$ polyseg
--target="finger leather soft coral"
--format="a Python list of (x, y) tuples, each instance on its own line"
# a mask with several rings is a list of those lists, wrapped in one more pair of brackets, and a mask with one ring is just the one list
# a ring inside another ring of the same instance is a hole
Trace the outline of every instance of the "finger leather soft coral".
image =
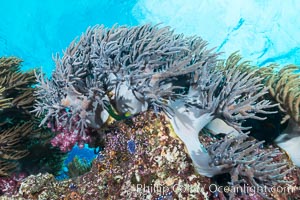
[[(56, 67), (50, 80), (45, 80), (42, 74), (36, 74), (39, 84), (36, 94), (37, 98), (34, 112), (39, 116), (44, 114), (44, 119), (41, 124), (48, 123), (56, 131), (61, 133), (59, 137), (66, 135), (60, 131), (60, 126), (67, 127), (70, 135), (79, 135), (75, 142), (85, 141), (88, 136), (86, 132), (88, 128), (99, 129), (107, 120), (109, 115), (119, 118), (141, 112), (153, 107), (157, 110), (161, 109), (167, 112), (171, 112), (167, 102), (171, 99), (182, 95), (179, 91), (190, 84), (190, 75), (204, 65), (211, 66), (215, 65), (217, 54), (205, 49), (207, 43), (198, 37), (187, 38), (182, 35), (176, 35), (168, 27), (160, 28), (156, 26), (145, 25), (134, 27), (114, 27), (108, 30), (102, 26), (96, 26), (87, 30), (80, 40), (71, 43), (61, 60), (58, 55), (55, 59)], [(63, 149), (69, 150), (72, 145), (64, 145)], [(62, 144), (54, 143), (59, 146)]]
[[(251, 77), (261, 77), (262, 82), (268, 89), (270, 97), (275, 101), (279, 103), (278, 106), (281, 112), (283, 112), (285, 115), (281, 123), (284, 123), (289, 120), (292, 120), (300, 125), (300, 66), (291, 65), (281, 66), (274, 64), (267, 66), (261, 67), (253, 66), (249, 65), (249, 62), (246, 62), (242, 65), (238, 66), (239, 70), (250, 73), (254, 71), (256, 72)], [(235, 60), (239, 60), (241, 57), (234, 53)], [(222, 69), (227, 70), (231, 68), (228, 66)]]
[(239, 65), (243, 65), (246, 63), (240, 63), (241, 59), (237, 55), (233, 54), (226, 61), (222, 63), (228, 70), (224, 71), (219, 68), (211, 68), (205, 65), (196, 71), (193, 80), (195, 81), (189, 88), (187, 95), (183, 98), (170, 102), (170, 107), (172, 107), (175, 113), (171, 118), (171, 122), (175, 132), (185, 144), (194, 163), (195, 167), (200, 174), (211, 177), (219, 173), (223, 173), (222, 169), (208, 165), (210, 158), (205, 149), (199, 142), (198, 135), (201, 130), (216, 118), (224, 120), (229, 126), (233, 127), (236, 131), (240, 132), (250, 127), (242, 127), (241, 123), (243, 120), (251, 118), (259, 120), (264, 120), (255, 114), (262, 113), (268, 114), (273, 112), (267, 110), (275, 106), (268, 100), (259, 100), (267, 91), (260, 82), (263, 79), (259, 77), (252, 77), (255, 71), (248, 73), (240, 71)]
[[(223, 172), (228, 172), (231, 176), (231, 186), (237, 191), (247, 184), (257, 188), (269, 187), (270, 188), (277, 184), (284, 183), (284, 184), (293, 182), (285, 180), (286, 175), (294, 168), (288, 169), (288, 161), (275, 162), (276, 158), (282, 154), (278, 149), (265, 151), (261, 146), (264, 141), (258, 142), (254, 140), (250, 140), (246, 134), (242, 134), (236, 137), (227, 137), (213, 144), (208, 147), (208, 152), (212, 159), (209, 165), (214, 166), (219, 166)], [(263, 192), (263, 190), (257, 191), (265, 199), (273, 199)], [(236, 193), (232, 192), (230, 195), (230, 200), (235, 197)], [(267, 188), (265, 192), (268, 192)]]
[[(300, 67), (293, 65), (288, 65), (281, 68), (277, 73), (273, 73), (267, 81), (267, 86), (269, 86), (270, 93), (273, 98), (279, 103), (279, 107), (282, 112), (286, 113), (286, 115), (283, 119), (282, 123), (290, 119), (294, 121), (300, 125)], [(270, 70), (274, 71), (277, 67), (269, 67)]]
[[(42, 74), (36, 74), (39, 84), (36, 94), (37, 98), (34, 112), (45, 117), (40, 125), (47, 123), (58, 135), (52, 140), (52, 144), (66, 151), (70, 149), (76, 142), (83, 143), (88, 143), (92, 133), (88, 130), (102, 128), (110, 116), (118, 120), (152, 108), (157, 112), (162, 111), (169, 117), (174, 132), (184, 143), (198, 173), (209, 177), (228, 172), (222, 166), (209, 164), (215, 159), (200, 142), (198, 137), (201, 130), (216, 118), (221, 119), (238, 133), (243, 134), (242, 131), (248, 128), (241, 125), (244, 120), (250, 118), (260, 120), (264, 119), (255, 114), (260, 113), (267, 114), (274, 113), (268, 110), (276, 105), (267, 100), (262, 98), (268, 91), (261, 82), (262, 78), (253, 76), (256, 71), (248, 73), (239, 69), (247, 63), (242, 62), (239, 56), (235, 54), (231, 56), (219, 66), (217, 60), (218, 54), (206, 49), (206, 43), (199, 36), (190, 38), (175, 34), (166, 27), (162, 28), (155, 26), (146, 25), (134, 27), (114, 27), (108, 30), (101, 26), (89, 28), (79, 41), (74, 41), (68, 48), (61, 59), (55, 56), (56, 66), (51, 79), (45, 79)], [(242, 149), (244, 144), (238, 143)], [(259, 159), (254, 162), (261, 162)]]
[[(247, 61), (243, 65), (238, 66), (239, 70), (246, 73), (251, 73), (255, 71), (252, 76), (251, 79), (254, 77), (261, 77), (261, 83), (267, 86), (269, 93), (262, 97), (278, 103), (278, 107), (281, 115), (283, 116), (281, 120), (281, 124), (287, 123), (287, 126), (276, 139), (275, 141), (279, 147), (285, 150), (289, 155), (294, 164), (299, 167), (300, 165), (299, 143), (300, 137), (300, 89), (300, 74), (300, 70), (299, 66), (291, 65), (283, 66), (279, 66), (275, 64), (263, 67), (250, 66)], [(239, 60), (240, 58), (235, 52), (234, 56), (235, 60)], [(230, 70), (230, 66), (226, 66), (223, 70)]]

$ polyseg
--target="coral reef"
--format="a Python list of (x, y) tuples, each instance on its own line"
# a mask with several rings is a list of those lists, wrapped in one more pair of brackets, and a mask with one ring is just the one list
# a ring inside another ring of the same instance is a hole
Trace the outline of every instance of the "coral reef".
[[(265, 85), (268, 89), (269, 93), (263, 96), (263, 98), (278, 103), (278, 109), (280, 116), (281, 125), (276, 122), (273, 122), (272, 126), (277, 126), (277, 130), (281, 134), (276, 136), (276, 141), (277, 145), (283, 149), (288, 153), (295, 165), (300, 166), (300, 157), (298, 153), (299, 149), (298, 145), (300, 140), (300, 120), (299, 116), (300, 102), (300, 87), (299, 83), (300, 79), (300, 70), (299, 66), (291, 65), (283, 66), (283, 67), (273, 64), (269, 66), (261, 67), (253, 66), (249, 65), (249, 62), (245, 62), (238, 66), (239, 70), (249, 73), (256, 71), (250, 78), (259, 77), (261, 78), (261, 83)], [(230, 56), (236, 61), (239, 61), (241, 58), (236, 52)], [(221, 70), (229, 70), (231, 67), (226, 67), (224, 68), (218, 68)], [(273, 129), (272, 129), (272, 131), (277, 131)]]
[(9, 107), (10, 105), (10, 101), (9, 103), (10, 99), (9, 98), (5, 98), (3, 94), (3, 93), (5, 90), (5, 88), (0, 88), (0, 100), (1, 98), (0, 104), (1, 102), (0, 107), (1, 111), (4, 109)]
[[(279, 109), (284, 115), (281, 122), (282, 124), (287, 122), (287, 127), (283, 130), (281, 135), (276, 139), (277, 144), (288, 153), (294, 164), (300, 167), (300, 155), (298, 154), (299, 150), (300, 132), (300, 75), (300, 67), (292, 65), (281, 67), (283, 68), (279, 69), (275, 66), (269, 66), (268, 69), (270, 74), (266, 81), (266, 85), (269, 86), (270, 94), (279, 104)], [(267, 72), (267, 69), (263, 70)]]
[[(246, 72), (251, 72), (256, 71), (251, 78), (254, 77), (261, 77), (262, 79), (261, 83), (263, 83), (268, 89), (269, 93), (269, 98), (279, 103), (279, 108), (281, 112), (285, 114), (284, 118), (283, 118), (281, 123), (285, 123), (286, 121), (290, 119), (294, 121), (300, 125), (300, 111), (299, 113), (300, 105), (300, 84), (299, 86), (300, 80), (300, 70), (299, 66), (292, 65), (280, 66), (273, 64), (268, 66), (260, 67), (250, 65), (248, 61), (245, 61), (242, 65), (238, 66), (241, 71)], [(241, 58), (236, 52), (231, 55), (232, 59), (233, 58), (238, 62)], [(227, 70), (231, 67), (227, 67), (223, 70)]]
[[(12, 111), (19, 108), (20, 115), (22, 113), (23, 115), (27, 114), (32, 107), (35, 99), (33, 96), (33, 90), (34, 90), (31, 86), (36, 82), (33, 71), (22, 73), (20, 70), (20, 66), (21, 60), (17, 58), (13, 57), (6, 58), (2, 57), (0, 60), (0, 70), (1, 68), (0, 78), (1, 92), (4, 99), (11, 99), (10, 105), (6, 104), (6, 109), (1, 112), (7, 116), (11, 117), (10, 120), (4, 117), (3, 117), (5, 121), (1, 123), (6, 123), (11, 120), (17, 120), (15, 115), (14, 119)], [(25, 118), (22, 115), (21, 118)]]
[[(66, 180), (58, 181), (50, 174), (40, 174), (28, 177), (20, 183), (21, 187), (12, 198), (44, 199), (50, 198), (66, 200), (73, 199), (217, 199), (241, 199), (260, 200), (268, 198), (285, 199), (289, 197), (296, 197), (300, 195), (298, 190), (288, 193), (273, 191), (269, 188), (277, 186), (286, 187), (299, 187), (299, 177), (294, 175), (299, 174), (299, 170), (295, 171), (287, 171), (280, 167), (283, 163), (282, 159), (287, 159), (273, 147), (266, 148), (261, 146), (261, 142), (254, 141), (246, 135), (242, 135), (237, 138), (230, 138), (218, 139), (208, 134), (202, 133), (199, 138), (213, 159), (212, 165), (225, 166), (223, 173), (233, 174), (232, 180), (223, 181), (226, 185), (221, 185), (213, 179), (202, 176), (195, 172), (192, 162), (181, 140), (176, 136), (166, 115), (148, 111), (126, 119), (109, 123), (105, 133), (105, 146), (94, 161), (91, 171), (83, 175)], [(237, 189), (245, 187), (249, 188), (258, 187), (257, 184), (268, 187), (262, 194), (255, 191), (244, 190), (245, 194)], [(217, 190), (213, 187), (224, 188)], [(273, 167), (278, 169), (270, 171)], [(227, 187), (232, 189), (226, 191)]]
[(266, 83), (267, 86), (269, 86), (270, 94), (279, 103), (279, 107), (282, 112), (286, 114), (286, 115), (283, 119), (282, 123), (289, 119), (294, 121), (300, 125), (300, 111), (299, 113), (300, 107), (300, 67), (292, 65), (288, 65), (283, 67), (279, 71), (274, 73), (274, 70), (276, 70), (276, 66), (271, 66), (265, 67), (272, 72), (270, 72), (270, 76)]
[(48, 126), (58, 133), (52, 141), (53, 146), (58, 146), (64, 151), (68, 151), (78, 142), (79, 146), (92, 141), (93, 135), (91, 129), (100, 129), (110, 116), (120, 119), (152, 108), (157, 111), (163, 111), (171, 118), (171, 122), (176, 133), (185, 144), (197, 170), (201, 175), (212, 176), (221, 173), (220, 169), (208, 166), (209, 156), (202, 147), (197, 137), (200, 131), (215, 118), (219, 117), (236, 130), (241, 131), (246, 128), (241, 126), (241, 122), (248, 118), (263, 120), (256, 113), (270, 114), (274, 112), (266, 110), (275, 107), (266, 99), (257, 100), (268, 92), (260, 82), (263, 78), (253, 77), (254, 71), (248, 74), (240, 71), (240, 60), (232, 56), (224, 63), (226, 70), (220, 71), (216, 64), (217, 54), (205, 49), (206, 43), (199, 37), (187, 38), (181, 35), (176, 35), (167, 28), (159, 28), (155, 26), (145, 25), (130, 28), (124, 27), (114, 27), (110, 29), (97, 26), (88, 30), (78, 42), (73, 41), (66, 51), (62, 59), (55, 57), (56, 68), (52, 75), (52, 79), (46, 79), (40, 74), (36, 74), (39, 84), (39, 88), (36, 92), (37, 99), (34, 112), (39, 116), (44, 115), (41, 125), (47, 122)]
[[(232, 190), (238, 191), (238, 189), (242, 187), (241, 184), (248, 184), (257, 188), (269, 187), (273, 187), (275, 183), (288, 183), (292, 185), (293, 181), (284, 180), (287, 174), (291, 172), (293, 168), (286, 170), (288, 167), (286, 161), (278, 162), (274, 162), (276, 157), (280, 156), (282, 153), (278, 150), (268, 151), (262, 150), (261, 144), (264, 142), (256, 142), (255, 140), (251, 140), (245, 141), (247, 139), (247, 135), (239, 135), (239, 136), (230, 138), (228, 137), (213, 144), (208, 147), (208, 153), (212, 156), (212, 161), (209, 165), (222, 166), (222, 172), (229, 172), (231, 176), (231, 180), (230, 185), (233, 186)], [(258, 191), (261, 196), (265, 199), (271, 199), (260, 191)], [(234, 198), (235, 193), (230, 193), (230, 199)]]
[(66, 173), (68, 177), (72, 178), (80, 176), (84, 174), (89, 171), (90, 171), (91, 167), (91, 163), (90, 163), (83, 158), (79, 158), (78, 156), (75, 156), (72, 161), (68, 163), (67, 167), (68, 171)]
[(14, 57), (9, 58), (0, 58), (0, 123), (0, 172), (0, 176), (7, 176), (7, 174), (18, 166), (16, 161), (29, 154), (22, 144), (26, 137), (33, 132), (33, 124), (30, 122), (31, 116), (29, 112), (30, 108), (32, 108), (34, 100), (33, 94), (33, 90), (31, 87), (35, 82), (35, 78), (33, 72), (21, 73), (19, 67), (21, 60)]
[(176, 133), (185, 144), (194, 163), (195, 167), (200, 174), (211, 177), (223, 171), (217, 167), (207, 166), (211, 159), (205, 149), (198, 139), (198, 135), (201, 130), (216, 118), (220, 118), (230, 126), (242, 134), (242, 130), (246, 130), (250, 128), (241, 126), (243, 121), (250, 118), (260, 120), (266, 119), (258, 116), (257, 113), (270, 114), (275, 112), (267, 110), (276, 106), (266, 99), (258, 99), (267, 93), (267, 89), (259, 82), (263, 79), (259, 77), (252, 77), (255, 72), (255, 69), (250, 73), (242, 72), (239, 65), (245, 65), (245, 63), (240, 63), (240, 59), (236, 59), (235, 55), (231, 55), (227, 60), (222, 63), (223, 67), (229, 70), (220, 70), (220, 67), (210, 68), (205, 65), (196, 71), (194, 77), (195, 82), (191, 85), (187, 94), (184, 98), (178, 99), (170, 103), (170, 107), (172, 107), (175, 113), (171, 118), (171, 122)]
[(18, 160), (28, 155), (28, 151), (25, 149), (20, 148), (22, 139), (32, 132), (32, 124), (28, 123), (26, 123), (26, 124), (3, 131), (0, 135), (1, 153), (1, 161), (0, 159), (1, 164), (0, 175), (3, 176), (8, 175), (9, 172), (16, 168), (17, 164), (17, 163), (12, 161)]
[[(4, 195), (3, 194), (10, 196), (15, 195), (13, 194), (18, 193), (15, 191), (18, 191), (20, 182), (23, 180), (24, 180), (27, 175), (28, 174), (24, 174), (21, 173), (17, 174), (13, 174), (9, 177), (1, 177), (0, 180), (0, 189), (1, 187), (0, 195)], [(3, 199), (1, 196), (0, 198)]]
[(38, 174), (34, 176), (34, 175), (29, 176), (24, 180), (23, 181), (20, 186), (19, 193), (23, 198), (28, 199), (50, 199), (48, 198), (55, 199), (59, 199), (59, 196), (58, 196), (54, 193), (57, 192), (63, 193), (65, 189), (64, 186), (68, 185), (68, 181), (61, 182), (59, 183), (56, 181), (54, 176), (48, 173), (44, 173), (46, 174)]
[(20, 68), (21, 60), (14, 57), (1, 57), (0, 60), (0, 143), (0, 194), (12, 194), (18, 186), (17, 182), (30, 174), (34, 174), (40, 172), (44, 172), (48, 171), (54, 174), (59, 172), (65, 155), (50, 146), (49, 138), (53, 137), (53, 135), (50, 131), (43, 128), (38, 128), (39, 119), (35, 118), (30, 112), (33, 108), (33, 104), (35, 100), (33, 94), (36, 81), (33, 71), (25, 72), (21, 72)]
[[(43, 115), (44, 119), (41, 124), (46, 123), (58, 133), (57, 138), (53, 140), (53, 144), (65, 151), (69, 151), (76, 142), (80, 144), (90, 142), (91, 137), (90, 128), (98, 129), (105, 123), (109, 116), (119, 119), (144, 111), (151, 107), (157, 110), (161, 109), (167, 112), (171, 112), (167, 104), (168, 100), (180, 96), (185, 85), (189, 85), (190, 74), (205, 64), (209, 66), (214, 65), (217, 54), (205, 49), (206, 42), (198, 37), (187, 38), (182, 35), (176, 35), (168, 27), (160, 28), (156, 26), (145, 25), (130, 28), (124, 27), (114, 27), (106, 30), (103, 26), (90, 27), (79, 41), (73, 41), (64, 54), (63, 58), (55, 57), (56, 68), (52, 75), (51, 80), (45, 80), (42, 74), (36, 74), (39, 84), (36, 92), (37, 100), (35, 111), (38, 116)], [(58, 141), (66, 141), (61, 143)]]
[[(35, 137), (30, 137), (27, 146), (27, 151), (30, 153), (25, 157), (19, 160), (19, 168), (28, 173), (26, 174), (32, 174), (43, 173), (47, 172), (52, 174), (56, 176), (60, 175), (63, 164), (66, 158), (66, 154), (60, 151), (60, 149), (56, 148), (51, 145), (50, 141), (53, 136), (53, 134), (47, 130), (38, 128), (34, 130), (39, 132), (33, 136)], [(38, 126), (36, 125), (41, 121), (39, 121), (34, 125)]]
[[(299, 114), (300, 106), (300, 66), (288, 65), (281, 68), (275, 65), (272, 66), (269, 66), (264, 69), (264, 74), (266, 77), (266, 85), (269, 86), (270, 94), (275, 101), (279, 103), (279, 108), (281, 112), (284, 116), (281, 121), (282, 124), (287, 123), (287, 127), (283, 130), (281, 135), (276, 139), (276, 143), (283, 149), (288, 153), (294, 164), (300, 167), (300, 155), (296, 152), (299, 152), (300, 130), (300, 112)], [(268, 71), (269, 75), (266, 75)]]
[[(299, 136), (299, 75), (294, 71), (300, 69), (294, 66), (286, 66), (277, 72), (275, 66), (259, 68), (252, 66), (235, 53), (225, 60), (218, 60), (218, 54), (206, 48), (207, 43), (199, 37), (186, 37), (175, 33), (167, 27), (144, 25), (135, 27), (115, 26), (109, 29), (99, 26), (88, 29), (79, 40), (74, 40), (61, 58), (57, 54), (54, 58), (56, 66), (50, 79), (45, 78), (41, 71), (21, 73), (19, 69), (20, 60), (13, 58), (0, 58), (0, 114), (1, 118), (0, 123), (0, 176), (8, 175), (8, 172), (17, 167), (32, 175), (25, 178), (22, 174), (0, 179), (0, 191), (11, 198), (46, 199), (224, 199), (243, 199), (250, 195), (255, 199), (287, 198), (292, 195), (299, 196), (297, 192), (287, 194), (283, 192), (271, 193), (273, 187), (299, 187), (299, 169), (294, 169), (286, 155), (272, 145), (267, 147), (246, 133), (251, 127), (245, 126), (249, 120), (261, 121), (278, 111), (287, 116), (282, 119), (290, 122), (281, 135), (281, 145), (284, 137)], [(91, 147), (104, 147), (92, 164), (92, 168), (76, 159), (68, 166), (70, 179), (58, 182), (54, 177), (59, 169), (64, 153), (59, 153), (57, 147), (64, 152), (70, 151), (76, 142), (80, 148), (87, 144)], [(216, 176), (226, 178), (222, 182), (230, 191), (212, 190), (211, 185), (219, 186)], [(267, 188), (263, 191), (245, 192), (242, 187)], [(299, 158), (291, 156), (294, 163)], [(34, 118), (31, 113), (35, 113), (38, 118)], [(29, 169), (34, 163), (37, 167)], [(38, 172), (51, 172), (42, 174)]]

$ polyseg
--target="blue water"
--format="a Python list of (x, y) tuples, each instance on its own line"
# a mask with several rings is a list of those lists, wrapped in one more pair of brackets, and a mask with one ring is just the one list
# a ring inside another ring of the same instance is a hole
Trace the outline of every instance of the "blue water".
[(252, 60), (254, 64), (261, 66), (275, 62), (279, 64), (295, 64), (300, 65), (300, 25), (299, 21), (300, 17), (300, 4), (298, 0), (287, 0), (283, 2), (280, 0), (205, 0), (200, 1), (190, 0), (139, 0), (135, 6), (133, 12), (139, 23), (150, 22), (157, 23), (162, 22), (174, 28), (177, 32), (189, 35), (199, 35), (209, 42), (211, 46), (224, 53), (224, 57), (239, 49), (241, 53), (247, 60)]
[(65, 49), (75, 37), (80, 36), (89, 26), (93, 26), (97, 24), (103, 24), (106, 26), (111, 26), (116, 23), (120, 24), (137, 25), (138, 21), (133, 17), (131, 11), (136, 2), (135, 0), (124, 1), (120, 0), (90, 0), (86, 1), (78, 0), (47, 0), (43, 1), (37, 0), (12, 0), (8, 1), (0, 1), (0, 56), (5, 55), (16, 55), (24, 60), (24, 70), (34, 67), (43, 67), (43, 71), (50, 75), (54, 65), (52, 59), (52, 55)]
[(263, 65), (275, 62), (282, 64), (294, 63), (300, 65), (300, 39), (299, 35), (300, 25), (300, 3), (296, 0), (287, 0), (283, 3), (279, 0), (260, 1), (256, 0), (206, 0), (202, 1), (186, 0), (107, 0), (42, 0), (9, 0), (0, 2), (0, 56), (16, 55), (24, 60), (23, 70), (35, 67), (42, 67), (49, 76), (54, 66), (52, 59), (52, 54), (63, 51), (76, 36), (80, 36), (88, 27), (97, 24), (103, 24), (109, 27), (116, 23), (123, 25), (136, 25), (144, 23), (161, 23), (172, 26), (176, 32), (188, 35), (199, 35), (209, 41), (211, 48), (215, 47), (226, 56), (238, 49), (246, 59), (252, 60), (254, 64)]
[[(85, 146), (85, 147), (81, 149), (76, 145), (68, 155), (64, 162), (64, 166), (63, 166), (59, 176), (55, 178), (59, 179), (57, 180), (63, 180), (61, 179), (67, 178), (67, 174), (68, 168), (67, 169), (68, 163), (72, 162), (75, 157), (76, 156), (80, 158), (85, 158), (83, 159), (89, 163), (92, 162), (95, 157), (97, 156), (95, 153), (94, 149), (91, 149), (86, 145)], [(99, 150), (97, 149), (95, 149), (95, 150)]]
[[(108, 27), (116, 23), (131, 26), (146, 23), (161, 23), (172, 26), (176, 32), (188, 35), (198, 35), (209, 41), (210, 47), (224, 53), (224, 57), (239, 49), (245, 58), (260, 66), (276, 62), (280, 64), (287, 64), (291, 63), (300, 65), (300, 11), (300, 3), (296, 0), (288, 0), (283, 3), (278, 0), (261, 1), (257, 0), (248, 1), (228, 0), (201, 1), (187, 0), (107, 0), (26, 0), (9, 0), (0, 2), (0, 56), (17, 56), (24, 60), (22, 69), (27, 70), (34, 67), (42, 67), (49, 77), (54, 67), (52, 55), (58, 52), (62, 55), (62, 52), (76, 36), (80, 36), (88, 27), (98, 24), (103, 24)], [(79, 150), (76, 146), (67, 159), (65, 163), (70, 162), (76, 153), (90, 160), (95, 156), (92, 150), (87, 149)]]

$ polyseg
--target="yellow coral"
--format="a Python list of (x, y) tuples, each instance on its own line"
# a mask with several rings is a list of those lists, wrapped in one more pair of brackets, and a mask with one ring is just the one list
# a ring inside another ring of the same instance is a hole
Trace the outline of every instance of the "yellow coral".
[(0, 76), (5, 75), (10, 72), (13, 71), (18, 71), (20, 67), (19, 66), (22, 61), (21, 59), (14, 57), (1, 57), (0, 60)]
[(23, 73), (20, 70), (20, 66), (21, 60), (15, 57), (2, 57), (0, 60), (0, 176), (7, 176), (17, 165), (16, 161), (24, 157), (28, 154), (28, 151), (22, 146), (27, 135), (36, 133), (33, 130), (33, 123), (23, 123), (31, 119), (30, 113), (29, 112), (33, 106), (34, 99), (33, 95), (34, 89), (30, 86), (35, 83), (35, 77), (32, 71)]
[(291, 118), (299, 124), (300, 124), (300, 117), (299, 119), (300, 113), (299, 111), (300, 107), (300, 72), (299, 74), (300, 67), (293, 65), (287, 65), (282, 68), (276, 72), (276, 68), (273, 68), (273, 75), (265, 75), (268, 80), (266, 84), (269, 88), (270, 94), (279, 104), (279, 109), (287, 115), (282, 119), (282, 123)]
[(3, 93), (5, 90), (5, 88), (0, 86), (0, 111), (11, 106), (11, 102), (10, 102), (12, 98), (5, 98), (3, 94)]
[(259, 67), (250, 65), (250, 63), (246, 61), (238, 64), (242, 59), (238, 52), (233, 52), (226, 61), (221, 61), (217, 69), (225, 71), (235, 66), (242, 72), (250, 72), (255, 71), (255, 73), (251, 76), (256, 77), (262, 77), (262, 82), (267, 88), (268, 86), (270, 96), (277, 102), (279, 103), (279, 109), (287, 115), (282, 119), (282, 123), (286, 122), (288, 119), (292, 119), (300, 125), (300, 67), (293, 65), (288, 65), (283, 67), (273, 64), (263, 67)]
[(22, 138), (23, 138), (32, 132), (33, 124), (29, 122), (20, 126), (14, 127), (4, 131), (0, 133), (0, 176), (7, 176), (9, 172), (13, 170), (16, 166), (16, 164), (14, 161), (18, 160), (24, 157), (30, 153), (26, 150), (23, 150), (19, 148), (20, 142)]
[[(19, 59), (14, 57), (2, 57), (0, 60), (0, 110), (2, 107), (2, 102), (4, 98), (6, 102), (12, 100), (9, 104), (4, 104), (5, 108), (9, 105), (15, 106), (18, 108), (31, 109), (35, 98), (33, 96), (34, 89), (29, 86), (35, 83), (35, 77), (33, 71), (22, 73), (20, 71), (20, 63), (23, 62)], [(9, 100), (6, 98), (11, 97)], [(2, 94), (5, 92), (5, 96)]]

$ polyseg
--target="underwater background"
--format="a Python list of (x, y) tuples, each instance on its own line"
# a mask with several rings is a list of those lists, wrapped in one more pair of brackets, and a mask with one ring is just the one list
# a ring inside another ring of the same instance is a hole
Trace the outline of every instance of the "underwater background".
[(298, 21), (299, 17), (300, 3), (296, 0), (288, 0), (283, 3), (279, 0), (269, 0), (265, 1), (253, 0), (240, 1), (232, 0), (195, 1), (191, 0), (130, 0), (126, 1), (116, 0), (92, 0), (86, 1), (82, 0), (46, 1), (31, 0), (27, 1), (14, 0), (10, 1), (1, 1), (0, 14), (1, 18), (0, 25), (0, 55), (14, 55), (24, 59), (23, 68), (25, 70), (33, 66), (42, 66), (49, 75), (54, 67), (52, 55), (65, 49), (74, 38), (82, 34), (88, 26), (93, 26), (97, 24), (104, 24), (107, 28), (115, 24), (132, 26), (147, 23), (169, 25), (178, 33), (183, 33), (187, 35), (197, 35), (208, 41), (211, 48), (216, 47), (217, 51), (222, 52), (227, 56), (233, 52), (239, 50), (243, 56), (260, 66), (272, 63), (285, 64), (292, 63), (296, 65), (300, 65), (300, 40), (299, 33), (300, 25)]
[[(41, 68), (49, 77), (55, 68), (55, 64), (52, 58), (57, 52), (62, 55), (62, 51), (66, 49), (74, 38), (79, 37), (90, 26), (101, 24), (108, 28), (115, 24), (133, 26), (150, 23), (154, 25), (160, 23), (164, 26), (169, 26), (178, 34), (182, 33), (188, 36), (197, 35), (209, 42), (208, 49), (214, 48), (218, 52), (222, 52), (220, 58), (226, 58), (234, 52), (238, 50), (245, 60), (249, 60), (257, 66), (265, 66), (272, 63), (283, 65), (292, 64), (300, 66), (300, 39), (299, 35), (300, 29), (300, 3), (296, 0), (290, 0), (283, 3), (279, 0), (269, 0), (265, 1), (253, 0), (240, 1), (236, 0), (217, 0), (209, 1), (181, 0), (130, 0), (126, 1), (116, 0), (66, 0), (62, 1), (56, 0), (47, 0), (43, 1), (35, 0), (22, 1), (18, 0), (0, 1), (0, 56), (15, 56), (23, 60), (21, 70), (26, 71), (33, 68)], [(66, 166), (76, 156), (83, 158), (90, 162), (96, 155), (93, 149), (86, 148), (80, 150), (76, 145), (64, 162)], [(57, 179), (62, 179), (65, 175), (60, 175)], [(61, 171), (68, 171), (65, 166)]]

